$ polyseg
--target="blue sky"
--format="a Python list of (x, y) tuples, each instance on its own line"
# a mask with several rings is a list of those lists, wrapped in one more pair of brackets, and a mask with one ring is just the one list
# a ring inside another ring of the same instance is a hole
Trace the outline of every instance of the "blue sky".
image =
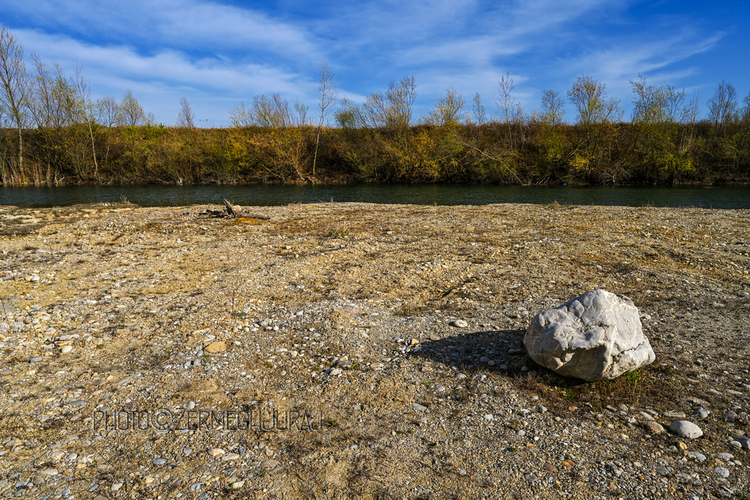
[[(2, 3), (0, 17), (22, 44), (28, 57), (34, 52), (48, 63), (56, 61), (71, 71), (77, 63), (88, 78), (94, 98), (112, 95), (119, 100), (129, 88), (147, 112), (152, 112), (159, 123), (175, 124), (183, 95), (190, 102), (199, 126), (227, 126), (230, 109), (241, 101), (250, 102), (254, 95), (279, 93), (291, 102), (300, 98), (315, 115), (319, 62), (327, 60), (336, 75), (341, 96), (359, 101), (407, 75), (415, 77), (417, 88), (416, 116), (425, 115), (451, 85), (470, 103), (475, 93), (479, 92), (488, 113), (495, 113), (499, 79), (508, 72), (515, 81), (514, 97), (528, 113), (539, 107), (542, 89), (553, 89), (564, 95), (578, 76), (586, 74), (606, 84), (609, 95), (619, 98), (629, 120), (632, 96), (629, 81), (641, 73), (652, 83), (666, 83), (699, 95), (702, 116), (706, 115), (706, 102), (723, 79), (734, 85), (741, 101), (750, 91), (750, 3), (746, 0), (697, 1), (687, 0), (426, 0), (415, 2), (399, 0), (306, 2), (295, 0), (276, 1), (132, 0), (125, 2), (94, 0), (25, 0)], [(569, 108), (565, 120), (575, 120)]]

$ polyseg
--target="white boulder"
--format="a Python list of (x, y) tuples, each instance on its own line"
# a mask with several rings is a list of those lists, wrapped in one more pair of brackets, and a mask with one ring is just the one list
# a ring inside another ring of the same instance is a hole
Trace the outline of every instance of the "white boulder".
[(654, 361), (655, 355), (648, 340), (643, 333), (638, 311), (629, 298), (598, 289), (586, 293), (557, 307), (540, 313), (535, 316), (524, 337), (524, 342), (528, 355), (537, 363), (562, 375), (590, 381), (605, 379), (611, 380)]

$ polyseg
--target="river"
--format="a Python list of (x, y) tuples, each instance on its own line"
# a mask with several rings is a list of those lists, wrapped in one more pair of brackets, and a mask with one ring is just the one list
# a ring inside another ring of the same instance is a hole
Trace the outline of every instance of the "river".
[(546, 186), (438, 185), (388, 185), (352, 184), (348, 185), (249, 185), (243, 186), (223, 185), (160, 186), (150, 185), (128, 186), (78, 186), (43, 188), (37, 187), (0, 187), (0, 205), (12, 205), (26, 207), (47, 207), (94, 203), (112, 203), (126, 201), (142, 206), (221, 205), (223, 196), (235, 204), (246, 206), (261, 206), (324, 202), (352, 202), (433, 205), (480, 205), (500, 203), (520, 203), (547, 204), (555, 202), (566, 205), (648, 206), (663, 207), (692, 207), (734, 209), (750, 209), (750, 187), (592, 187)]

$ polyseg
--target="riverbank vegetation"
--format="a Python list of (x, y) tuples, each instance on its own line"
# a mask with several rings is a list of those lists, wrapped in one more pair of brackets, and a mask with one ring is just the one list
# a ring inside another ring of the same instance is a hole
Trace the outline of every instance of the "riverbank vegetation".
[[(361, 104), (338, 98), (334, 79), (328, 64), (321, 65), (317, 116), (302, 101), (291, 104), (280, 95), (257, 95), (248, 103), (239, 103), (229, 113), (231, 126), (217, 129), (196, 128), (190, 104), (183, 97), (176, 127), (157, 124), (128, 90), (119, 101), (111, 96), (93, 102), (86, 80), (78, 68), (71, 74), (56, 64), (49, 65), (32, 55), (33, 69), (27, 71), (21, 46), (6, 27), (0, 35), (0, 182), (4, 185), (36, 185), (165, 183), (370, 182), (564, 184), (706, 184), (750, 182), (750, 95), (741, 103), (732, 84), (722, 82), (708, 103), (709, 117), (698, 119), (699, 101), (666, 84), (652, 85), (642, 77), (630, 82), (633, 92), (633, 113), (630, 121), (623, 121), (621, 102), (607, 95), (605, 84), (581, 75), (566, 93), (544, 89), (539, 109), (527, 113), (513, 97), (514, 83), (509, 74), (501, 78), (493, 107), (497, 112), (489, 117), (481, 97), (477, 93), (470, 104), (452, 87), (424, 117), (413, 116), (418, 87), (413, 77), (405, 77), (381, 93), (372, 94)], [(576, 113), (571, 123), (565, 120), (566, 105)]]

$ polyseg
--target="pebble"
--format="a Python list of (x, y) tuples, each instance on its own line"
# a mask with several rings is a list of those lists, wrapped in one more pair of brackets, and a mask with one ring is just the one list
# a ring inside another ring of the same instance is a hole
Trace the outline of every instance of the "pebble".
[(661, 466), (656, 467), (655, 472), (663, 476), (667, 476), (671, 474), (669, 470), (666, 466), (663, 465), (659, 465)]
[(191, 410), (195, 408), (196, 404), (195, 402), (191, 400), (192, 401), (188, 401), (185, 407), (187, 408), (185, 409)]
[(267, 470), (271, 470), (278, 466), (279, 462), (276, 460), (266, 460), (261, 463), (263, 468)]
[(731, 472), (727, 469), (723, 467), (718, 467), (716, 468), (715, 469), (716, 473), (725, 478), (729, 477), (730, 473)]
[(682, 437), (693, 439), (699, 438), (703, 435), (703, 431), (695, 424), (691, 422), (684, 420), (678, 420), (669, 425), (669, 429), (673, 432)]
[(737, 442), (740, 444), (741, 448), (746, 450), (750, 450), (750, 438), (746, 437), (735, 437), (733, 442)]
[(412, 403), (412, 407), (414, 411), (422, 413), (426, 412), (428, 408), (420, 404), (416, 403)]
[(701, 408), (696, 409), (695, 414), (696, 417), (700, 419), (705, 419), (709, 416), (711, 412), (703, 407), (699, 407)]
[(64, 345), (61, 349), (61, 353), (64, 354), (70, 353), (73, 349), (73, 346), (69, 345)]
[(227, 453), (222, 456), (222, 460), (227, 461), (236, 460), (241, 457), (240, 456), (240, 455), (236, 453)]
[(664, 434), (665, 430), (663, 426), (657, 422), (653, 420), (645, 422), (645, 426), (652, 434), (657, 435)]
[(464, 320), (460, 319), (458, 319), (453, 321), (449, 324), (457, 328), (464, 328), (468, 327), (468, 323)]
[(225, 451), (222, 449), (218, 448), (214, 448), (214, 449), (209, 450), (209, 455), (211, 455), (213, 457), (217, 457), (225, 454)]
[(42, 471), (41, 472), (42, 476), (43, 475), (53, 476), (58, 475), (58, 470), (53, 468), (49, 468)]
[(166, 459), (161, 458), (153, 461), (153, 464), (158, 466), (163, 465), (166, 463)]
[(691, 484), (692, 482), (692, 478), (688, 474), (682, 473), (678, 473), (676, 474), (675, 475), (675, 480), (680, 484)]
[(692, 451), (688, 454), (697, 460), (702, 463), (706, 461), (706, 456), (701, 453)]
[(728, 410), (725, 414), (725, 418), (724, 416), (726, 422), (735, 422), (737, 418), (737, 414), (733, 411), (732, 410)]
[(37, 363), (42, 361), (42, 358), (38, 357), (34, 357), (29, 360), (30, 363)]
[(227, 348), (226, 343), (221, 341), (216, 341), (218, 342), (213, 342), (204, 347), (204, 352), (210, 353), (212, 354), (225, 352)]

